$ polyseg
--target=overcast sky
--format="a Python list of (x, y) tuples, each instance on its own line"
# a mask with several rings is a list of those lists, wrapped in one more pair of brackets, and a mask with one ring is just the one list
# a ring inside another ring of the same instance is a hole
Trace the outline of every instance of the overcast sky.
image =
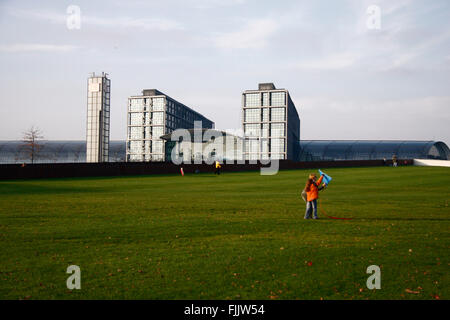
[[(301, 117), (301, 139), (381, 139), (440, 140), (450, 144), (450, 0), (377, 0), (331, 1), (193, 0), (25, 1), (0, 0), (0, 140), (20, 139), (23, 132), (32, 125), (39, 126), (47, 140), (85, 140), (87, 81), (90, 72), (108, 72), (111, 79), (111, 140), (126, 140), (126, 105), (128, 96), (140, 94), (143, 88), (156, 88), (201, 113), (215, 122), (218, 129), (239, 129), (241, 121), (241, 93), (248, 89), (256, 89), (259, 82), (273, 82), (277, 87), (288, 89)], [(73, 4), (81, 9), (80, 29), (67, 28), (74, 25), (68, 9)], [(382, 11), (378, 21), (376, 11), (367, 8), (374, 4)]]

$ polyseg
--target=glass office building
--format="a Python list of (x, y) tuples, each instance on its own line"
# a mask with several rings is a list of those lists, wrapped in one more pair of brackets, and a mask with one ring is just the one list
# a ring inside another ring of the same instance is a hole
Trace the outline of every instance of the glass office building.
[(87, 113), (86, 152), (86, 162), (109, 162), (109, 148), (110, 126), (110, 79), (108, 79), (106, 73), (102, 73), (102, 75), (96, 76), (94, 72), (91, 77), (88, 78)]
[(181, 103), (171, 98), (165, 94), (155, 89), (143, 90), (142, 96), (134, 96), (128, 98), (128, 104), (126, 154), (126, 161), (166, 161), (165, 140), (161, 139), (162, 136), (180, 128), (189, 129), (194, 128), (194, 121), (202, 121), (202, 128), (214, 128), (214, 122)]
[(258, 90), (247, 90), (242, 95), (242, 124), (244, 135), (244, 160), (281, 159), (297, 160), (299, 152), (300, 128), (300, 120), (295, 106), (290, 97), (288, 90), (282, 89), (276, 89), (273, 83), (264, 83), (259, 85)]

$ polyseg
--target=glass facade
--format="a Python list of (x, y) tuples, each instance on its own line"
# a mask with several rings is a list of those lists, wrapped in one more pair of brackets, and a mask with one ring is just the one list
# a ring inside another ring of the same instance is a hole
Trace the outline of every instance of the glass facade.
[[(301, 161), (336, 160), (367, 160), (374, 159), (379, 160), (385, 158), (390, 160), (394, 152), (399, 159), (425, 159), (450, 160), (450, 149), (444, 142), (428, 141), (337, 141), (303, 140), (300, 144), (302, 148), (301, 153)], [(40, 151), (36, 154), (35, 163), (81, 163), (86, 161), (86, 141), (42, 141)], [(0, 164), (19, 164), (31, 162), (28, 153), (24, 152), (22, 141), (0, 141)], [(110, 141), (109, 147), (109, 162), (124, 162), (126, 157), (126, 141)], [(260, 145), (262, 152), (262, 159), (266, 153), (269, 143), (266, 139), (261, 139), (260, 143), (246, 144), (247, 151), (252, 147), (255, 151), (252, 155), (257, 154), (256, 150)], [(166, 140), (166, 144), (172, 142)]]
[(295, 106), (290, 98), (287, 90), (281, 89), (277, 89), (273, 86), (262, 90), (252, 90), (243, 92), (243, 113), (242, 117), (243, 121), (244, 141), (244, 159), (249, 160), (270, 159), (286, 159), (295, 160), (299, 153), (292, 151), (298, 149), (298, 143), (300, 135), (300, 121)]
[(317, 141), (311, 140), (304, 140), (300, 142), (301, 151), (299, 161), (318, 161), (322, 160), (327, 161), (350, 160), (382, 160), (383, 158), (390, 160), (394, 154), (400, 159), (429, 159), (450, 160), (450, 151), (447, 145), (443, 142), (427, 141), (398, 141), (342, 140), (321, 140)]
[(94, 75), (88, 79), (87, 111), (86, 142), (86, 162), (109, 162), (109, 144), (110, 122), (110, 80), (103, 72), (102, 76), (96, 76)]
[(181, 128), (189, 129), (194, 127), (194, 121), (202, 121), (203, 128), (214, 128), (214, 123), (193, 110), (156, 90), (144, 90), (143, 96), (129, 97), (128, 102), (127, 133), (126, 154), (126, 161), (166, 161), (168, 158), (165, 152), (166, 148), (165, 145), (166, 141), (162, 140), (161, 136), (170, 133), (175, 130)]
[[(87, 145), (86, 141), (39, 141), (40, 148), (39, 152), (36, 153), (34, 163), (82, 163), (86, 162)], [(16, 164), (29, 163), (31, 162), (29, 153), (24, 150), (22, 141), (0, 141), (0, 164)], [(109, 141), (109, 162), (121, 162), (125, 161), (125, 141)]]

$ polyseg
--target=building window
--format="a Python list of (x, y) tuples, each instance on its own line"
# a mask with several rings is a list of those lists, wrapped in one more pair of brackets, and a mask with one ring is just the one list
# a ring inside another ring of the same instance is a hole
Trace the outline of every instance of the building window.
[(284, 137), (285, 135), (285, 124), (283, 123), (272, 123), (271, 126), (271, 137)]
[(262, 122), (268, 122), (269, 120), (269, 108), (263, 108), (262, 111)]
[(146, 141), (145, 140), (144, 145), (145, 154), (149, 154), (151, 151), (151, 141)]
[(260, 149), (260, 140), (258, 139), (248, 139), (250, 140), (246, 140), (245, 147), (245, 151), (248, 153), (259, 153)]
[(244, 132), (245, 136), (258, 137), (259, 137), (261, 133), (260, 130), (260, 125), (258, 124), (245, 124), (244, 127)]
[(129, 124), (133, 126), (142, 126), (143, 124), (143, 113), (130, 113), (130, 122)]
[(144, 124), (147, 125), (151, 125), (151, 114), (150, 112), (146, 112), (144, 115), (145, 120)]
[(153, 98), (153, 111), (164, 111), (164, 103), (165, 99), (163, 98)]
[(163, 152), (163, 141), (153, 141), (153, 153), (157, 153), (162, 154)]
[(143, 139), (143, 128), (141, 127), (129, 127), (129, 139), (132, 140), (139, 140)]
[(261, 136), (265, 138), (269, 137), (269, 124), (263, 124), (262, 127), (262, 134)]
[(261, 139), (261, 152), (267, 154), (268, 154), (269, 150), (269, 143), (268, 139)]
[(151, 127), (145, 127), (145, 139), (150, 139), (152, 138), (151, 133)]
[(246, 109), (244, 110), (245, 114), (245, 122), (260, 122), (261, 120), (261, 113), (260, 109)]
[(272, 158), (270, 159), (278, 159), (282, 160), (285, 159), (285, 155), (284, 154), (276, 153), (272, 153), (270, 157)]
[(151, 157), (153, 161), (164, 161), (164, 159), (163, 155), (154, 155)]
[(271, 108), (271, 121), (285, 121), (285, 108)]
[(270, 150), (272, 154), (279, 153), (283, 153), (284, 151), (284, 139), (283, 139), (274, 138), (270, 139)]
[(263, 100), (263, 104), (261, 105), (265, 106), (269, 106), (270, 105), (269, 102), (269, 94), (270, 93), (266, 92), (262, 94)]
[(286, 105), (285, 100), (285, 92), (273, 92), (272, 95), (272, 101), (271, 105), (274, 106), (282, 106)]
[(246, 94), (245, 97), (245, 105), (246, 107), (259, 106), (261, 105), (260, 98), (260, 94), (258, 93), (253, 93), (249, 94)]
[(154, 112), (152, 116), (153, 116), (153, 124), (156, 125), (163, 125), (164, 123), (163, 124), (163, 119), (164, 113), (162, 112)]
[(152, 131), (153, 138), (158, 139), (164, 134), (164, 127), (160, 126), (158, 127), (153, 127), (153, 133)]
[(131, 99), (130, 104), (130, 111), (143, 111), (144, 105), (144, 99), (140, 99), (136, 98), (137, 99)]
[(141, 154), (143, 150), (143, 148), (142, 141), (130, 141), (130, 153), (135, 154)]
[(141, 155), (129, 155), (129, 160), (132, 161), (143, 161), (143, 156)]

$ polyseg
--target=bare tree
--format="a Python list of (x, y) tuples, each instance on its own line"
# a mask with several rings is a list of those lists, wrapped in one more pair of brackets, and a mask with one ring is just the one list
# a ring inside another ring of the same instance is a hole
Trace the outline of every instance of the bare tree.
[(32, 126), (32, 127), (23, 133), (23, 138), (22, 143), (23, 141), (22, 150), (27, 155), (25, 156), (31, 160), (31, 163), (35, 163), (34, 162), (43, 146), (39, 141), (40, 140), (44, 138), (40, 129), (36, 127)]

